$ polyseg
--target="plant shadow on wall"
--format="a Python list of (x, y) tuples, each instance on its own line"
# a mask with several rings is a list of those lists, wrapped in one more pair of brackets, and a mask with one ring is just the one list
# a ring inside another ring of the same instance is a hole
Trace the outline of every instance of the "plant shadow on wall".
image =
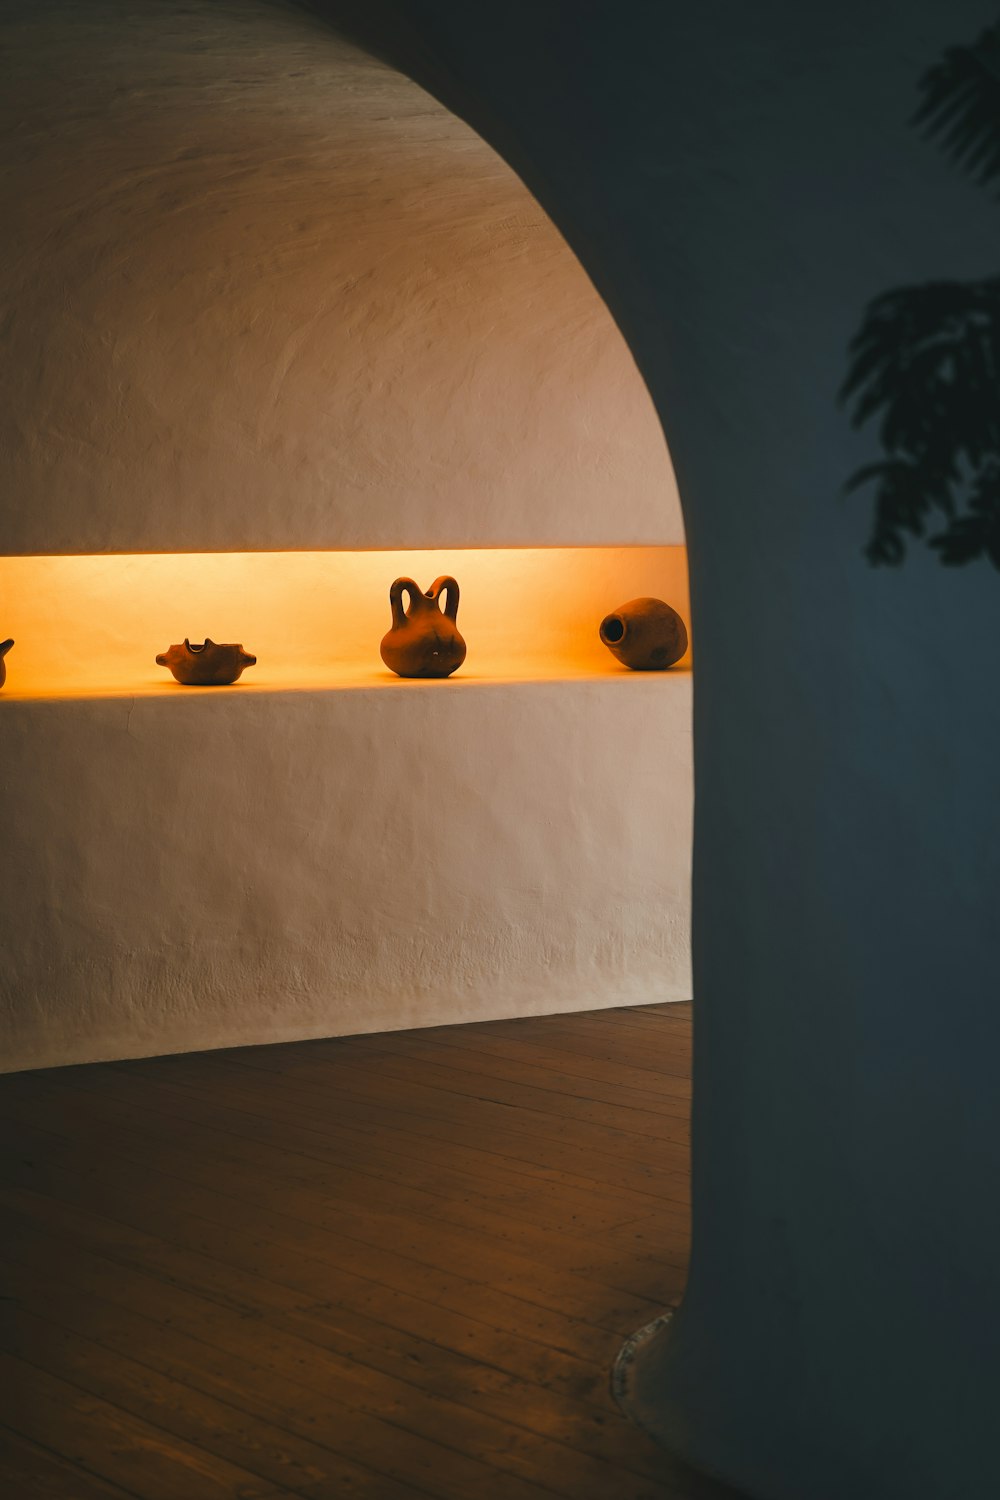
[[(872, 301), (850, 348), (850, 367), (839, 397), (851, 406), (851, 422), (856, 428), (880, 416), (879, 436), (884, 457), (857, 470), (845, 485), (848, 492), (874, 483), (875, 516), (866, 554), (873, 564), (900, 564), (905, 554), (905, 535), (922, 538), (938, 516), (945, 524), (926, 539), (945, 564), (964, 564), (983, 556), (1000, 567), (1000, 275), (973, 282), (940, 281), (889, 290)], [(923, 99), (911, 123), (942, 144), (954, 162), (985, 187), (1000, 177), (1000, 22), (984, 31), (973, 44), (953, 47), (919, 80)]]

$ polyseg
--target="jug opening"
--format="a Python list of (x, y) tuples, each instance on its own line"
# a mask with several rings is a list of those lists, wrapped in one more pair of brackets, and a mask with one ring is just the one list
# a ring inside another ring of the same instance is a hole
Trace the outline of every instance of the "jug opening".
[(601, 623), (600, 634), (606, 642), (617, 644), (625, 637), (625, 623), (617, 616), (609, 616)]

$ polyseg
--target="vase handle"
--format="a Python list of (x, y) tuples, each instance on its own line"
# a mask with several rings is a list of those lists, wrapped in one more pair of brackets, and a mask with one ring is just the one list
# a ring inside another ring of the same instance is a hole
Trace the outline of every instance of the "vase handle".
[(459, 586), (455, 578), (449, 575), (443, 575), (435, 580), (428, 592), (428, 597), (436, 601), (442, 592), (446, 593), (446, 603), (443, 613), (454, 623), (456, 619), (460, 596)]
[(411, 608), (414, 599), (420, 592), (416, 584), (412, 579), (405, 577), (395, 579), (390, 588), (390, 602), (392, 613), (392, 625), (394, 629), (400, 629), (405, 625), (406, 619), (402, 602), (402, 596), (404, 592), (408, 593)]

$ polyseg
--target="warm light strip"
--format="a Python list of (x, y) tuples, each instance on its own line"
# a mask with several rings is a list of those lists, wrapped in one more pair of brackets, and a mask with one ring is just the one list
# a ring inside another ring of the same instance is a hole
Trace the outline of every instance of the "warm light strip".
[(0, 639), (12, 635), (17, 643), (7, 658), (8, 680), (0, 699), (184, 692), (154, 660), (155, 654), (182, 639), (242, 642), (260, 662), (241, 679), (238, 691), (399, 684), (379, 661), (379, 641), (389, 626), (388, 589), (395, 576), (408, 575), (425, 589), (438, 574), (453, 573), (462, 588), (458, 622), (469, 648), (466, 664), (452, 681), (506, 680), (621, 673), (597, 637), (602, 615), (638, 594), (665, 598), (688, 619), (686, 553), (683, 547), (453, 549), (437, 551), (166, 554), (0, 557)]

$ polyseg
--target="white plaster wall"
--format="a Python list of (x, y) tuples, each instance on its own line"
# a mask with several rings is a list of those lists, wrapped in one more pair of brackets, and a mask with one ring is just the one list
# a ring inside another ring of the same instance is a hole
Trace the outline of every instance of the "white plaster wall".
[(352, 48), (298, 9), (255, 0), (1, 0), (5, 77), (0, 110), (0, 213), (6, 245), (0, 272), (0, 539), (4, 552), (92, 552), (683, 541), (676, 489), (658, 421), (627, 347), (575, 257), (520, 181), (481, 139), (409, 80)]
[[(374, 670), (394, 564), (364, 597), (365, 631), (339, 576), (362, 598), (350, 550), (682, 543), (679, 503), (659, 423), (627, 347), (578, 262), (518, 179), (480, 138), (407, 79), (351, 48), (297, 8), (250, 0), (0, 0), (6, 76), (0, 108), (0, 210), (8, 246), (0, 270), (0, 534), (15, 654), (0, 708), (0, 1067), (22, 1066), (689, 996), (690, 677), (489, 682), (490, 636), (513, 656), (559, 589), (533, 589), (512, 633), (481, 608), (497, 591), (470, 587), (462, 603), (475, 682), (331, 691), (331, 662), (362, 634)], [(9, 559), (44, 554), (313, 552), (339, 556), (290, 606), (285, 575), (232, 559), (254, 586), (215, 588), (234, 568), (200, 558), (201, 593), (170, 558), (133, 558), (158, 587), (123, 598), (121, 557), (91, 569), (20, 574)], [(211, 694), (171, 692), (151, 657), (175, 638), (241, 638), (262, 657), (253, 689)], [(593, 619), (637, 592), (641, 593), (631, 581), (593, 593)], [(297, 693), (271, 691), (293, 658), (301, 659)]]
[(164, 698), (16, 701), (3, 704), (0, 894), (5, 936), (0, 982), (0, 1065), (7, 1069), (198, 1048), (689, 997), (688, 904), (691, 806), (690, 674), (623, 674), (585, 682), (408, 684), (393, 690), (248, 694), (191, 690)]

